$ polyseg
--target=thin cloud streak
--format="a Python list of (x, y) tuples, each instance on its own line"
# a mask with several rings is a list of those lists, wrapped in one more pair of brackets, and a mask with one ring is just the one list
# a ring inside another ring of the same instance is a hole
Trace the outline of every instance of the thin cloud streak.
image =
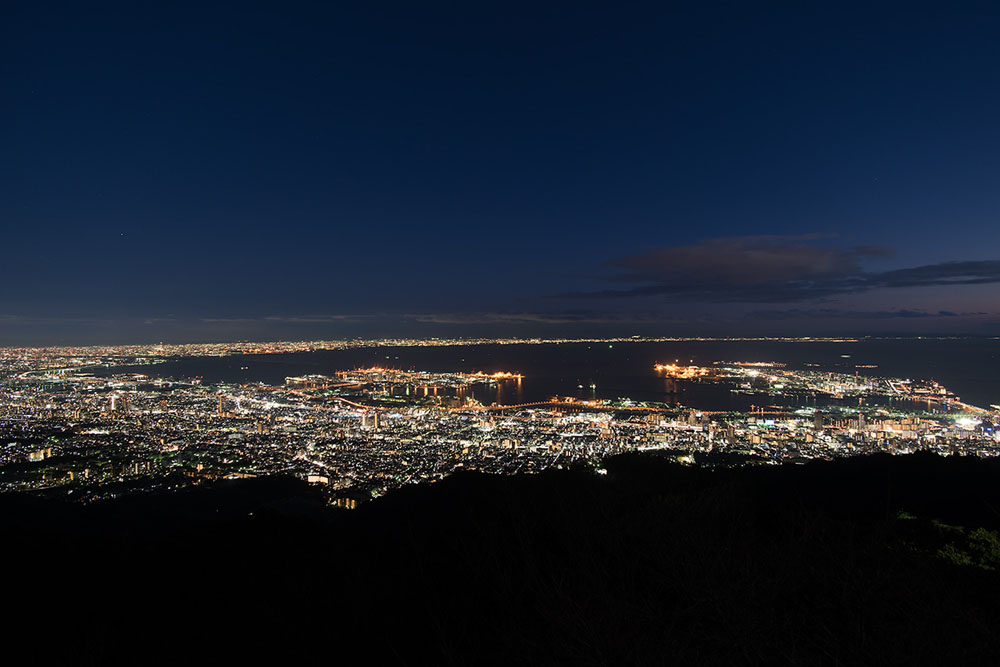
[(573, 324), (619, 324), (669, 322), (682, 321), (678, 318), (655, 313), (639, 314), (632, 313), (624, 314), (610, 314), (594, 312), (555, 312), (551, 313), (531, 312), (482, 312), (480, 313), (435, 313), (409, 314), (404, 317), (420, 323), (451, 325), (490, 324), (535, 324), (550, 325)]
[(865, 271), (861, 262), (891, 256), (892, 250), (879, 246), (860, 246), (844, 249), (805, 244), (815, 236), (795, 237), (764, 236), (717, 239), (694, 245), (663, 248), (610, 261), (607, 265), (621, 272), (609, 278), (616, 282), (644, 283), (631, 288), (563, 293), (561, 297), (579, 299), (614, 299), (659, 296), (671, 301), (693, 303), (795, 303), (888, 288), (913, 288), (1000, 283), (1000, 260), (946, 262), (880, 272)]
[(747, 318), (769, 320), (804, 320), (829, 319), (876, 320), (980, 317), (991, 315), (984, 312), (967, 312), (959, 313), (943, 310), (935, 312), (907, 309), (902, 309), (893, 311), (851, 310), (828, 308), (817, 308), (815, 309), (761, 310), (753, 311), (747, 314)]

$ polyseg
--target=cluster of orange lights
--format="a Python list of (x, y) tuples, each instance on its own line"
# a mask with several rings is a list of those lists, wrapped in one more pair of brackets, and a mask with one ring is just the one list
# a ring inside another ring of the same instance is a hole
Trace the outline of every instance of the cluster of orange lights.
[(482, 372), (478, 372), (469, 374), (458, 374), (459, 376), (472, 378), (495, 379), (521, 379), (524, 377), (520, 374), (500, 371), (490, 374), (486, 374)]
[[(458, 377), (482, 379), (521, 379), (524, 377), (520, 374), (502, 371), (489, 374), (480, 371), (473, 373), (454, 373), (453, 375)], [(391, 373), (404, 375), (417, 374), (411, 371), (375, 366), (368, 368), (360, 368), (347, 372), (342, 372), (339, 374), (353, 373), (374, 374)]]
[(708, 368), (696, 366), (682, 366), (674, 364), (657, 364), (653, 367), (657, 372), (661, 372), (670, 377), (685, 379), (706, 376), (709, 372)]
[(601, 406), (605, 405), (605, 401), (595, 400), (583, 400), (572, 397), (561, 397), (556, 396), (551, 399), (551, 402), (556, 403), (563, 403), (590, 406)]

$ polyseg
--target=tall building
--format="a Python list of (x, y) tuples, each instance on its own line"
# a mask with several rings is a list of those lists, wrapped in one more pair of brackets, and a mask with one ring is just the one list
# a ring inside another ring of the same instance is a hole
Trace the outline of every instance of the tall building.
[(818, 411), (814, 413), (814, 430), (818, 431), (822, 431), (824, 427), (824, 418), (823, 414)]

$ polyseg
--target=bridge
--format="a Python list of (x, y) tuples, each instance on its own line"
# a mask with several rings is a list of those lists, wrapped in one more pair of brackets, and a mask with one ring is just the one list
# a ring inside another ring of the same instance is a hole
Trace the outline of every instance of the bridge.
[(617, 407), (610, 405), (571, 401), (563, 401), (556, 399), (541, 401), (516, 404), (453, 408), (457, 410), (471, 410), (487, 412), (514, 410), (537, 407), (545, 407), (569, 410), (592, 411), (615, 411), (660, 412), (676, 412), (677, 408), (659, 408), (640, 406)]
[(316, 384), (310, 383), (301, 385), (301, 390), (307, 390), (311, 391), (316, 390), (322, 390), (336, 388), (360, 388), (363, 384), (359, 382), (348, 382), (338, 383), (328, 382), (323, 384)]
[[(531, 408), (535, 407), (585, 411), (662, 413), (678, 413), (693, 412), (700, 415), (721, 415), (746, 412), (738, 410), (701, 410), (679, 407), (666, 408), (642, 406), (618, 406), (572, 401), (564, 401), (557, 399), (551, 399), (547, 401), (540, 401), (518, 404), (475, 407), (453, 408), (457, 410), (471, 410), (487, 412), (493, 412)], [(787, 416), (792, 414), (789, 410), (775, 409), (767, 410), (753, 406), (748, 414), (757, 415)], [(779, 406), (770, 406), (776, 408)]]

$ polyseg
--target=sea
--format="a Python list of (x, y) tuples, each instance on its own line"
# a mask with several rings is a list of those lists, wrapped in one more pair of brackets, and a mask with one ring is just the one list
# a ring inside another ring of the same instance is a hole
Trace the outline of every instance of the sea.
[[(668, 380), (654, 372), (654, 364), (710, 365), (715, 362), (777, 362), (793, 369), (820, 370), (871, 376), (935, 380), (959, 396), (963, 402), (982, 407), (1000, 403), (1000, 338), (868, 339), (853, 341), (800, 341), (712, 340), (657, 342), (587, 342), (532, 344), (481, 344), (442, 346), (378, 347), (282, 354), (175, 358), (153, 365), (112, 368), (105, 372), (139, 372), (155, 377), (182, 379), (200, 378), (204, 384), (261, 382), (280, 386), (286, 377), (313, 374), (330, 375), (339, 370), (376, 366), (435, 372), (510, 372), (524, 375), (521, 381), (504, 381), (472, 387), (472, 395), (483, 404), (509, 405), (547, 400), (553, 396), (670, 403), (702, 410), (747, 410), (765, 405), (788, 407), (807, 405), (857, 404), (858, 400), (738, 393), (717, 384)], [(939, 412), (941, 407), (923, 403), (911, 407)]]

